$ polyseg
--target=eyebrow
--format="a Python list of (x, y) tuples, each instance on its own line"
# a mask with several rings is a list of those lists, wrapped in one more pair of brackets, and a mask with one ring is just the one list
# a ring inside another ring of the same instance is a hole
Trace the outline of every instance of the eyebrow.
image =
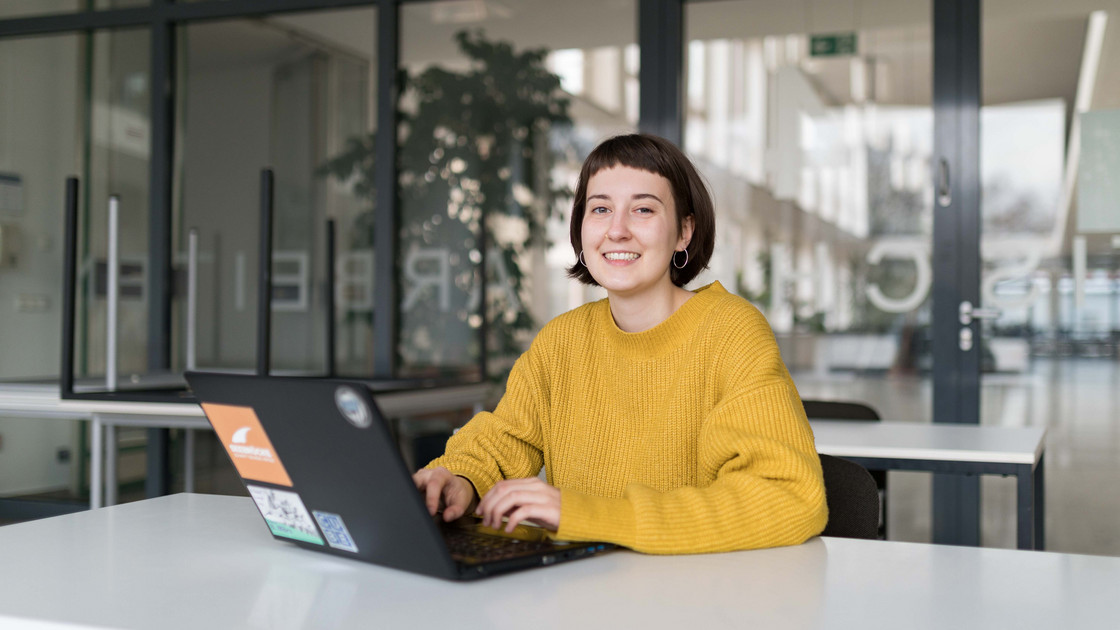
[[(664, 202), (658, 197), (650, 193), (639, 193), (632, 196), (631, 200), (652, 199), (664, 205)], [(609, 200), (612, 198), (605, 194), (595, 194), (587, 197), (587, 200), (598, 199)]]

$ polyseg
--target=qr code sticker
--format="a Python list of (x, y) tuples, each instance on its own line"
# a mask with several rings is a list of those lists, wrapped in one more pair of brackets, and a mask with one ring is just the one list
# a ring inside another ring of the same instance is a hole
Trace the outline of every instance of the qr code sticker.
[(328, 543), (331, 547), (357, 553), (358, 549), (353, 539), (340, 516), (336, 514), (319, 511), (313, 511), (313, 514), (321, 529)]

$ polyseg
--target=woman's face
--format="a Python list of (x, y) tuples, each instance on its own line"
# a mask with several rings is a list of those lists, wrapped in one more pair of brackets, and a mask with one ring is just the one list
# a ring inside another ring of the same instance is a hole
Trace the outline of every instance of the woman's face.
[(598, 171), (590, 178), (581, 233), (584, 263), (597, 283), (604, 287), (612, 297), (634, 297), (649, 291), (670, 290), (672, 286), (669, 269), (674, 251), (685, 249), (691, 237), (693, 228), (692, 217), (686, 217), (678, 235), (675, 203), (669, 180), (657, 174), (624, 166), (616, 166)]

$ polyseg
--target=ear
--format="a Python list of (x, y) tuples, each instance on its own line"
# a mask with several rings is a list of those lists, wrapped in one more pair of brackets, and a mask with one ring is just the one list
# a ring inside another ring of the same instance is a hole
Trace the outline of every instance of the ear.
[(680, 236), (677, 245), (677, 250), (686, 249), (690, 242), (694, 231), (694, 219), (692, 215), (682, 218)]

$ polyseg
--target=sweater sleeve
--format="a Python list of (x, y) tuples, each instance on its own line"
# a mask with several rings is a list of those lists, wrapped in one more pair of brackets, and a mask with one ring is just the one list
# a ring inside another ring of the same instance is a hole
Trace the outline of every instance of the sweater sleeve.
[(548, 406), (548, 391), (547, 371), (540, 356), (542, 352), (539, 343), (535, 342), (515, 363), (508, 378), (505, 392), (494, 412), (480, 412), (448, 440), (444, 455), (430, 462), (425, 468), (445, 467), (452, 473), (466, 478), (472, 483), (479, 497), (484, 496), (499, 480), (537, 476), (543, 464), (541, 419)]
[(637, 482), (626, 487), (621, 497), (609, 498), (562, 490), (560, 527), (556, 537), (567, 540), (598, 540), (612, 542), (646, 553), (707, 553), (798, 544), (821, 532), (827, 521), (823, 477), (812, 434), (800, 400), (771, 336), (761, 359), (737, 373), (732, 369), (730, 387), (703, 423), (698, 442), (698, 485), (661, 492)]

